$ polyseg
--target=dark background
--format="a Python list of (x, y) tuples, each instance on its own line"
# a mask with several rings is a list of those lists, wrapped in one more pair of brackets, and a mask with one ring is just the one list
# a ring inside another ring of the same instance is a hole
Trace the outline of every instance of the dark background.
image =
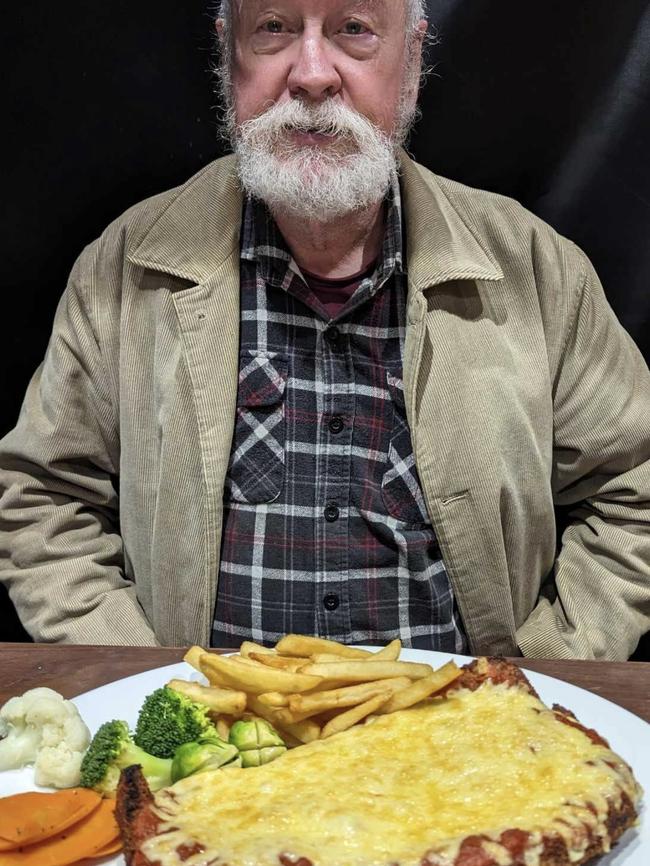
[[(127, 207), (145, 197), (178, 184), (224, 151), (218, 141), (211, 63), (213, 47), (211, 10), (205, 0), (122, 0), (49, 2), (24, 0), (3, 9), (4, 112), (0, 269), (5, 323), (2, 338), (0, 436), (13, 426), (29, 378), (43, 356), (56, 304), (77, 253)], [(422, 99), (423, 117), (409, 147), (416, 158), (442, 175), (514, 197), (583, 247), (596, 265), (613, 307), (648, 359), (650, 343), (650, 4), (643, 0), (559, 0), (430, 0), (430, 18), (439, 38), (429, 51), (432, 69)], [(2, 589), (0, 593), (0, 640), (27, 639)]]

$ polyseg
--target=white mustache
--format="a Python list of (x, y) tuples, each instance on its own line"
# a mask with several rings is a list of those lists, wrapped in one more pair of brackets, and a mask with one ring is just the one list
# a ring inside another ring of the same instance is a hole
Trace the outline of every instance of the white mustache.
[(243, 123), (237, 130), (237, 138), (241, 141), (253, 141), (258, 145), (271, 147), (281, 140), (290, 132), (311, 132), (351, 140), (361, 147), (370, 139), (376, 140), (379, 135), (389, 145), (389, 138), (365, 117), (342, 103), (331, 99), (317, 105), (309, 105), (297, 98), (288, 102), (276, 104), (257, 117)]

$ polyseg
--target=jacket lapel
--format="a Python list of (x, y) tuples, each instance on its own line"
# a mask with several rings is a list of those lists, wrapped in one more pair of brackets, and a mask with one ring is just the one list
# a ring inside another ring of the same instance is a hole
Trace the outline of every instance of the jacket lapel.
[(404, 370), (406, 400), (415, 456), (427, 506), (472, 646), (490, 647), (491, 653), (516, 654), (516, 647), (508, 632), (514, 633), (507, 565), (499, 531), (500, 521), (498, 488), (499, 480), (499, 443), (491, 440), (485, 425), (491, 410), (484, 406), (489, 387), (483, 380), (483, 370), (498, 362), (499, 345), (490, 297), (490, 285), (505, 277), (493, 255), (479, 242), (466, 217), (459, 215), (432, 174), (408, 159), (401, 162), (406, 212), (409, 295)]
[(172, 292), (184, 352), (194, 394), (205, 489), (205, 567), (204, 596), (199, 607), (204, 615), (200, 626), (204, 646), (209, 643), (216, 594), (223, 512), (222, 500), (236, 413), (239, 337), (239, 237), (243, 200), (234, 169), (234, 160), (230, 157), (212, 164), (185, 187), (127, 256), (136, 265), (188, 281), (191, 287)]

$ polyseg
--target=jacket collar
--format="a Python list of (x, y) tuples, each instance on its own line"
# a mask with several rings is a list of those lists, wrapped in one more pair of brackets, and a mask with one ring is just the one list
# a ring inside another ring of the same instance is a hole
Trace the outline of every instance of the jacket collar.
[(447, 196), (434, 174), (412, 160), (402, 151), (400, 163), (405, 213), (407, 249), (407, 269), (412, 289), (421, 290), (449, 281), (475, 279), (493, 281), (503, 279), (503, 272), (490, 252), (480, 243), (471, 227), (467, 214), (461, 214)]
[(243, 197), (236, 173), (235, 159), (232, 155), (213, 162), (185, 184), (148, 229), (146, 233), (127, 254), (128, 260), (136, 265), (177, 276), (196, 284), (204, 283), (234, 252), (238, 254)]
[[(237, 177), (234, 156), (229, 156), (211, 163), (181, 189), (127, 255), (128, 260), (137, 265), (175, 275), (197, 284), (204, 283), (231, 255), (238, 255), (243, 203), (242, 193)], [(500, 280), (504, 275), (490, 252), (479, 243), (466, 216), (462, 216), (449, 199), (433, 174), (417, 164), (402, 151), (400, 161), (406, 228), (409, 283), (413, 289), (420, 290), (451, 280)]]

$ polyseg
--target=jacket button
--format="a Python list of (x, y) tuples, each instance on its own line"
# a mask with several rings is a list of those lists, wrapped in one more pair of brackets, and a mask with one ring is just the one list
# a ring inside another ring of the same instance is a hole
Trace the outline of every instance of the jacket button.
[(342, 418), (337, 416), (330, 419), (328, 425), (330, 432), (334, 434), (340, 434), (344, 428), (344, 422)]
[(335, 522), (339, 518), (340, 512), (339, 508), (335, 504), (330, 504), (325, 507), (324, 511), (324, 515), (327, 522)]
[(326, 595), (323, 599), (323, 604), (326, 610), (330, 611), (334, 611), (338, 608), (340, 604), (340, 600), (337, 594), (331, 593)]

